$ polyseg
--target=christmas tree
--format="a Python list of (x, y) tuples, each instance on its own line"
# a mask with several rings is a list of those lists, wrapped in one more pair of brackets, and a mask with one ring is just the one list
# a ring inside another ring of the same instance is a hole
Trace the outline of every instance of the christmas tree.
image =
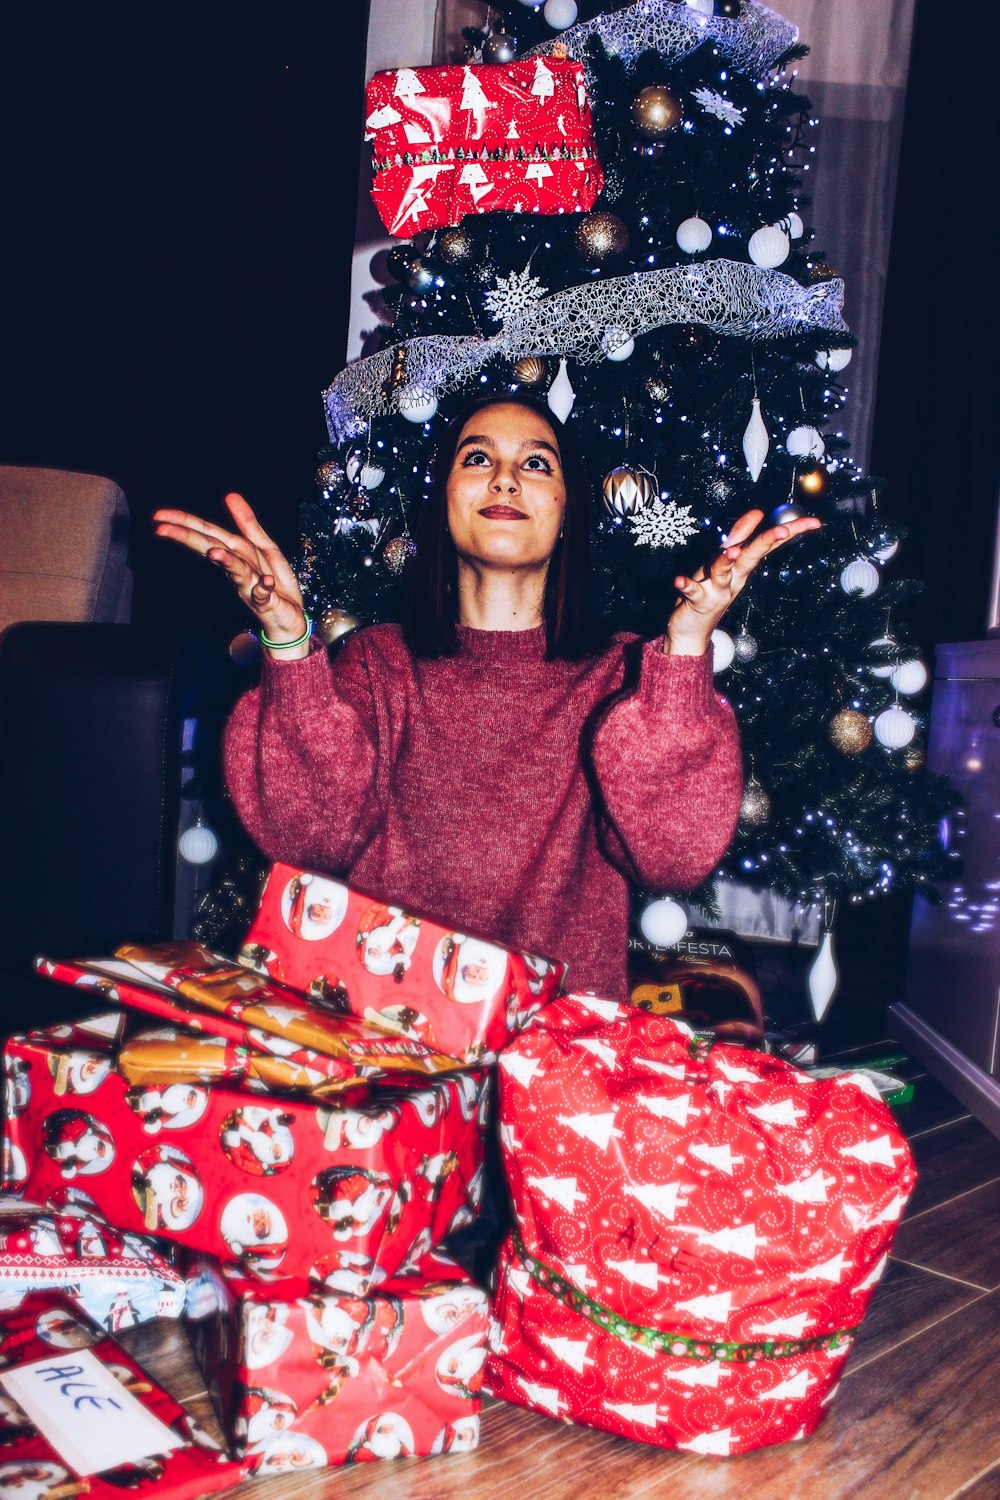
[[(475, 211), (397, 243), (389, 255), (391, 323), (380, 351), (345, 370), (326, 394), (331, 443), (321, 456), (318, 496), (304, 507), (302, 578), (311, 609), (329, 641), (356, 623), (393, 618), (433, 446), (446, 420), (474, 393), (530, 390), (573, 428), (594, 477), (595, 606), (619, 627), (652, 636), (662, 629), (674, 599), (673, 579), (711, 557), (736, 517), (755, 506), (774, 519), (808, 511), (824, 524), (760, 568), (715, 640), (716, 681), (740, 719), (747, 774), (740, 824), (724, 872), (798, 900), (853, 901), (908, 887), (926, 888), (946, 866), (936, 827), (950, 800), (945, 786), (923, 768), (921, 691), (928, 675), (906, 630), (905, 605), (920, 585), (895, 573), (901, 531), (879, 520), (879, 481), (861, 472), (836, 428), (853, 341), (841, 315), (842, 286), (808, 226), (809, 102), (795, 88), (789, 65), (804, 54), (794, 28), (756, 0), (644, 0), (610, 12), (570, 0), (493, 5), (489, 29), (467, 31), (468, 66), (458, 67), (451, 115), (465, 145), (410, 130), (411, 149), (375, 164), (412, 176), (406, 219), (412, 231), (442, 168), (461, 177)], [(584, 213), (551, 201), (567, 163), (592, 178), (594, 163), (571, 142), (564, 113), (553, 141), (527, 138), (509, 94), (489, 81), (515, 60), (535, 104), (551, 101), (553, 63), (580, 63), (604, 181), (598, 198)], [(400, 116), (425, 85), (406, 69), (369, 129)], [(510, 165), (521, 173), (525, 201), (492, 211), (493, 185)], [(477, 149), (477, 139), (501, 111), (504, 150)]]

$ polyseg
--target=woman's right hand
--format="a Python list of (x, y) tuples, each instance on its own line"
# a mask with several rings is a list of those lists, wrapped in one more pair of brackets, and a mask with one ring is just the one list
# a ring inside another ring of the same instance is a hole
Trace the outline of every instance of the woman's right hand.
[[(224, 499), (237, 529), (234, 533), (182, 510), (160, 509), (152, 515), (157, 535), (177, 542), (220, 566), (227, 574), (241, 599), (267, 637), (277, 643), (299, 640), (307, 628), (300, 587), (291, 566), (278, 547), (262, 528), (249, 504), (240, 494), (230, 493)], [(308, 655), (309, 644), (305, 641), (300, 648), (280, 652), (281, 659)]]

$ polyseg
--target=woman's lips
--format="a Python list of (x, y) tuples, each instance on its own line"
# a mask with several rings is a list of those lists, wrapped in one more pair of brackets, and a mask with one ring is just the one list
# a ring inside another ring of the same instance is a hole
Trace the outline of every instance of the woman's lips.
[(493, 505), (480, 510), (479, 514), (488, 519), (528, 520), (526, 515), (510, 507), (502, 505)]

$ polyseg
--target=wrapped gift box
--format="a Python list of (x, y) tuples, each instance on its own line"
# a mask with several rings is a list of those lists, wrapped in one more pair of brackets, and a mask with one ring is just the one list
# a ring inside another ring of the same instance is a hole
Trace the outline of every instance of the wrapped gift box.
[(112, 1333), (156, 1317), (178, 1317), (184, 1309), (185, 1278), (150, 1244), (138, 1237), (114, 1229), (102, 1219), (68, 1205), (63, 1212), (52, 1212), (15, 1198), (0, 1198), (0, 1309), (14, 1307), (28, 1294), (46, 1288), (59, 1289), (104, 1329)]
[[(226, 1458), (168, 1394), (151, 1382), (129, 1354), (58, 1293), (35, 1293), (15, 1311), (0, 1312), (0, 1443), (0, 1496), (14, 1500), (67, 1500), (80, 1494), (103, 1500), (128, 1492), (155, 1492), (167, 1500), (188, 1500), (236, 1486), (246, 1471), (244, 1465)], [(78, 1448), (60, 1401), (82, 1401), (81, 1419), (94, 1432), (85, 1450)], [(25, 1390), (44, 1400), (44, 1411), (29, 1417), (5, 1383), (11, 1376), (23, 1401)], [(41, 1365), (33, 1380), (23, 1385), (29, 1367)], [(122, 1461), (122, 1453), (134, 1453), (143, 1445), (145, 1454)], [(113, 1394), (100, 1394), (102, 1373)], [(115, 1403), (115, 1416), (109, 1416), (110, 1401)], [(99, 1362), (96, 1378), (90, 1360)]]
[(816, 1080), (779, 1059), (701, 1038), (679, 1023), (588, 997), (571, 997), (556, 1003), (501, 1059), (501, 1133), (518, 1226), (502, 1257), (486, 1388), (508, 1400), (650, 1443), (706, 1454), (733, 1454), (813, 1431), (830, 1399), (887, 1255), (916, 1174), (907, 1146), (886, 1106), (855, 1077)]
[(385, 1282), (370, 1298), (348, 1298), (314, 1292), (303, 1297), (292, 1287), (222, 1279), (207, 1260), (188, 1267), (198, 1317), (190, 1323), (196, 1352), (236, 1455), (261, 1476), (291, 1467), (317, 1467), (401, 1456), (471, 1451), (478, 1443), (480, 1394), (489, 1308), (487, 1295), (467, 1280), (459, 1266), (443, 1256), (428, 1255), (411, 1274)]
[(466, 213), (575, 213), (590, 210), (603, 186), (603, 174), (596, 153), (592, 118), (581, 65), (573, 60), (538, 57), (505, 65), (424, 67), (377, 73), (368, 83), (366, 127), (373, 146), (373, 200), (389, 233), (408, 237), (428, 228), (457, 224)]
[(271, 868), (258, 911), (240, 955), (240, 962), (300, 992), (337, 998), (349, 1012), (465, 1064), (490, 1063), (515, 1033), (557, 994), (565, 967), (555, 960), (517, 952), (374, 900), (328, 878), (279, 864)]
[(176, 1083), (163, 1087), (129, 1085), (113, 1045), (106, 1043), (100, 1067), (81, 1070), (76, 1052), (45, 1031), (8, 1040), (5, 1067), (21, 1079), (20, 1105), (5, 1122), (5, 1185), (34, 1200), (58, 1202), (69, 1187), (122, 1230), (152, 1234), (217, 1256), (252, 1276), (310, 1277), (340, 1292), (359, 1293), (470, 1219), (479, 1193), (486, 1083), (482, 1075), (466, 1074), (426, 1081), (420, 1088), (381, 1091), (364, 1104), (323, 1103), (286, 1096), (264, 1096), (231, 1085)]
[(430, 1075), (455, 1069), (455, 1059), (433, 1053), (414, 1038), (391, 1033), (349, 1015), (326, 1009), (322, 1001), (301, 995), (189, 940), (146, 947), (126, 946), (120, 952), (131, 956), (83, 961), (37, 959), (36, 968), (45, 976), (76, 987), (95, 989), (101, 998), (181, 1025), (189, 1037), (187, 1059), (176, 1043), (158, 1062), (172, 1072), (157, 1081), (227, 1079), (320, 1097), (354, 1089), (361, 1082), (404, 1074)]

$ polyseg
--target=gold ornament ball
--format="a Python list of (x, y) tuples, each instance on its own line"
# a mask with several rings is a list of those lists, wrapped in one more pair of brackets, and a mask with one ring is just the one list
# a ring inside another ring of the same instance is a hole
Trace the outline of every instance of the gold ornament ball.
[(642, 89), (632, 101), (631, 114), (634, 126), (644, 140), (655, 142), (661, 141), (680, 125), (683, 115), (681, 102), (670, 90), (661, 85), (652, 85)]
[(829, 479), (826, 469), (821, 466), (817, 466), (797, 473), (794, 484), (795, 493), (801, 499), (812, 502), (824, 495), (829, 487)]
[(582, 262), (591, 267), (599, 267), (608, 259), (625, 254), (629, 247), (630, 237), (625, 223), (615, 214), (608, 212), (598, 212), (584, 215), (575, 231), (575, 244), (577, 253)]
[(320, 621), (319, 630), (320, 636), (327, 645), (331, 645), (342, 636), (357, 628), (361, 622), (357, 617), (344, 610), (337, 608), (332, 608), (324, 613)]
[(466, 264), (472, 260), (476, 249), (476, 241), (472, 235), (460, 227), (451, 227), (444, 230), (438, 237), (435, 248), (439, 258), (447, 264), (455, 266)]
[(261, 653), (261, 647), (257, 636), (251, 630), (246, 630), (237, 635), (230, 641), (228, 649), (230, 657), (237, 666), (249, 669), (258, 663)]
[(746, 785), (740, 808), (739, 817), (742, 822), (756, 826), (766, 822), (771, 813), (771, 801), (762, 785), (754, 778)]
[(512, 372), (514, 381), (519, 385), (528, 388), (539, 387), (545, 379), (548, 372), (547, 362), (539, 356), (523, 356), (515, 361)]
[(834, 747), (843, 754), (848, 755), (860, 754), (868, 747), (872, 739), (872, 728), (866, 716), (859, 711), (851, 709), (841, 709), (829, 723), (829, 734)]
[(322, 491), (331, 491), (339, 487), (343, 482), (346, 476), (343, 468), (336, 460), (329, 460), (321, 464), (316, 471), (316, 483)]
[(382, 562), (388, 572), (394, 576), (399, 576), (416, 550), (415, 546), (409, 535), (392, 538), (386, 544), (382, 553)]
[(605, 503), (611, 515), (628, 516), (645, 508), (655, 498), (656, 488), (653, 479), (645, 472), (621, 464), (604, 476), (602, 488)]

